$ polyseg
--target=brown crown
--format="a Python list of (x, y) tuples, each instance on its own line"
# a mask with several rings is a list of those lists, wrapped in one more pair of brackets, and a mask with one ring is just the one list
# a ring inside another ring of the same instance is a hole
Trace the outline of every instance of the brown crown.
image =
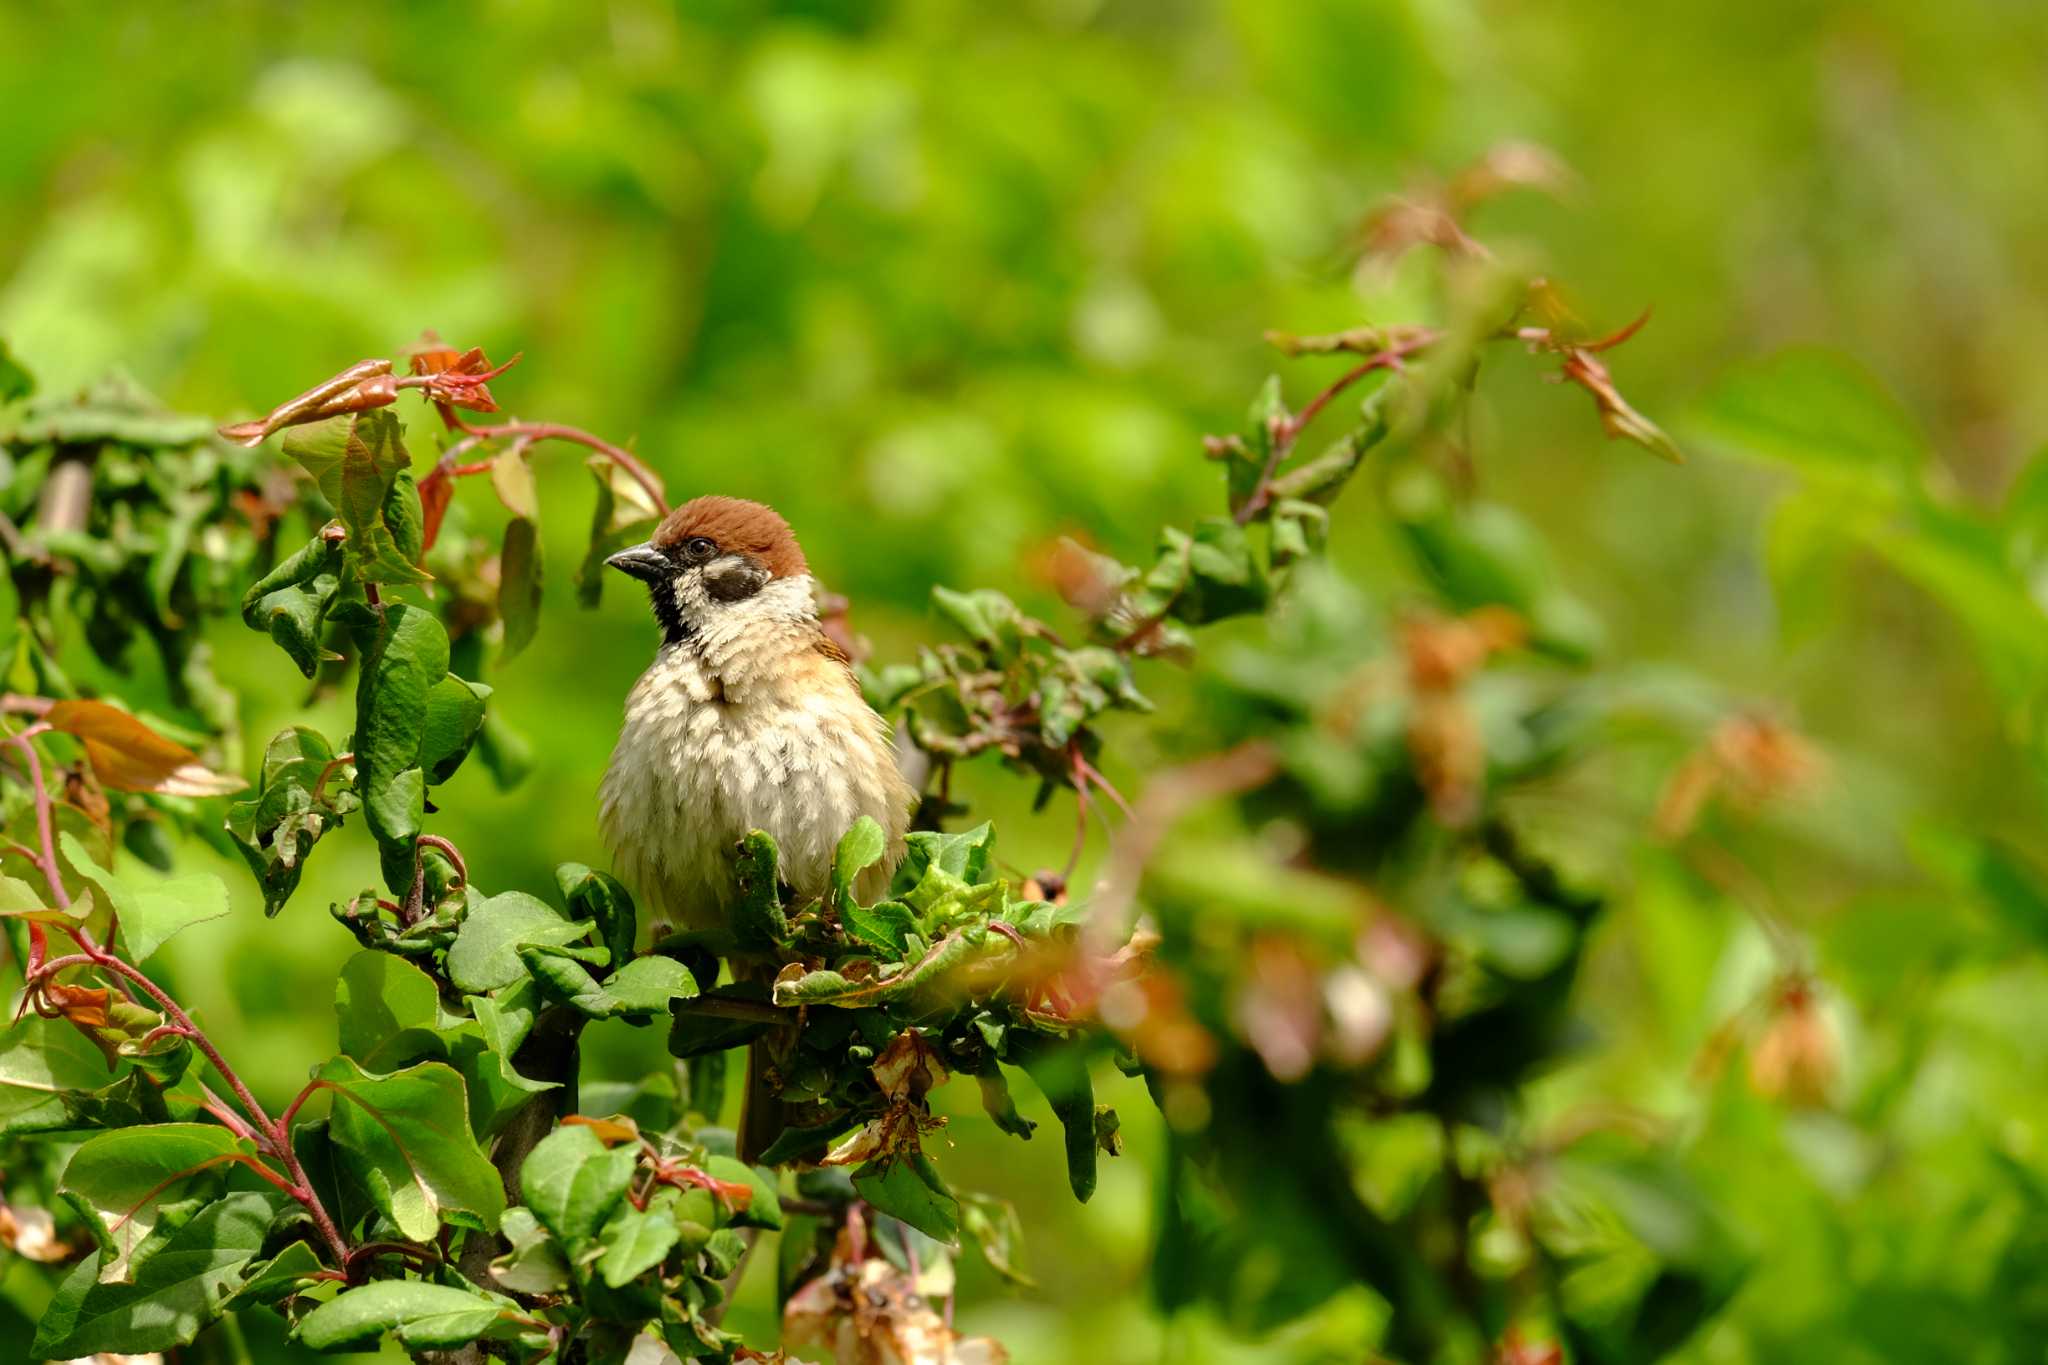
[(671, 512), (652, 537), (653, 544), (664, 549), (700, 535), (711, 540), (724, 552), (744, 552), (759, 560), (776, 578), (807, 574), (807, 562), (786, 520), (772, 508), (761, 503), (719, 495), (708, 495), (688, 501)]

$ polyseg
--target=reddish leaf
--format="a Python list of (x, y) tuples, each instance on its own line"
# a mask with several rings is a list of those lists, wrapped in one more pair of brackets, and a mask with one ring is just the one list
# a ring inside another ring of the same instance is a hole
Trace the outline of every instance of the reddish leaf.
[(245, 446), (255, 446), (277, 430), (346, 413), (389, 405), (396, 400), (399, 385), (389, 360), (367, 359), (276, 407), (265, 418), (217, 428), (224, 438)]
[(446, 467), (438, 465), (416, 486), (422, 509), (422, 555), (433, 547), (454, 492), (453, 479)]

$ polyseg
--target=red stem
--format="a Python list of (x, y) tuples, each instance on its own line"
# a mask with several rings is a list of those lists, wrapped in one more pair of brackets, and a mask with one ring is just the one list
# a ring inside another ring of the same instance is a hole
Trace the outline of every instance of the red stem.
[[(40, 964), (36, 975), (39, 980), (64, 967), (89, 964), (133, 983), (151, 997), (223, 1078), (285, 1167), (294, 1185), (286, 1191), (304, 1205), (336, 1258), (346, 1258), (348, 1246), (312, 1186), (292, 1148), (287, 1127), (271, 1120), (262, 1106), (208, 1036), (170, 995), (138, 969), (100, 945), (83, 925), (65, 925), (65, 929), (83, 951)], [(60, 908), (68, 909), (72, 903), (59, 877), (52, 822), (53, 808), (39, 754), (28, 740), (51, 727), (40, 722), (7, 739), (25, 754), (29, 767), (45, 878)]]
[(40, 755), (29, 740), (35, 735), (52, 729), (47, 723), (39, 722), (8, 738), (8, 742), (23, 752), (30, 773), (41, 853), (38, 863), (58, 908), (69, 909), (72, 901), (62, 884), (56, 852), (53, 828), (53, 807), (46, 785)]
[(466, 863), (454, 844), (445, 838), (433, 835), (419, 835), (416, 840), (416, 848), (432, 848), (440, 852), (453, 864), (461, 885), (468, 886)]
[(457, 467), (460, 456), (483, 442), (508, 437), (517, 437), (532, 441), (559, 439), (582, 445), (607, 457), (624, 469), (641, 487), (656, 508), (667, 511), (666, 494), (659, 477), (628, 451), (581, 429), (554, 423), (509, 422), (487, 427), (473, 426), (444, 406), (443, 417), (465, 435), (444, 453), (439, 466), (456, 473), (481, 472), (488, 464)]
[(201, 1088), (203, 1098), (201, 1107), (237, 1135), (252, 1141), (259, 1141), (261, 1135), (202, 1083)]

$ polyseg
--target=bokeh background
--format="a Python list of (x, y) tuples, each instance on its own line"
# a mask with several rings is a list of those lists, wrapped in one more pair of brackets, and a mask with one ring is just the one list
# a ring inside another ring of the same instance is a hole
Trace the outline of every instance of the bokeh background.
[[(1156, 527), (1215, 505), (1200, 434), (1233, 428), (1274, 360), (1260, 333), (1404, 320), (1404, 279), (1357, 277), (1347, 245), (1371, 205), (1511, 139), (1547, 145), (1576, 173), (1570, 193), (1507, 195), (1477, 221), (1488, 240), (1523, 243), (1599, 330), (1654, 307), (1651, 325), (1612, 360), (1624, 390), (1696, 456), (1675, 469), (1603, 440), (1582, 399), (1509, 364), (1485, 379), (1472, 450), (1488, 493), (1522, 507), (1552, 538), (1568, 585), (1602, 610), (1618, 657), (1683, 664), (1777, 707), (1829, 751), (1835, 792), (1828, 860), (1784, 894), (1841, 983), (1840, 1024), (1852, 1071), (1918, 1049), (1912, 1083), (1877, 1110), (1787, 1117), (1736, 1088), (1703, 1107), (1685, 1066), (1727, 1010), (1756, 929), (1645, 889), (1583, 991), (1611, 1046), (1558, 1088), (1660, 1107), (1694, 1126), (1694, 1162), (1762, 1257), (1744, 1292), (1688, 1358), (1747, 1362), (1824, 1341), (1826, 1360), (2008, 1359), (2044, 1312), (2048, 1186), (2048, 976), (2028, 935), (1972, 916), (1912, 869), (1912, 835), (1932, 822), (2038, 841), (2039, 787), (1952, 615), (1862, 560), (1793, 619), (1768, 573), (1782, 477), (1718, 457), (1688, 417), (1727, 375), (1791, 344), (1847, 355), (1924, 435), (1933, 480), (1964, 506), (1995, 506), (2048, 429), (2048, 315), (2033, 290), (2048, 274), (2048, 9), (2019, 0), (1520, 3), (1515, 0), (895, 0), (598, 0), (582, 5), (422, 0), (404, 5), (0, 6), (0, 333), (49, 391), (125, 368), (180, 409), (239, 417), (427, 329), (525, 362), (494, 387), (509, 410), (633, 440), (679, 497), (712, 490), (773, 500), (883, 659), (934, 635), (929, 586), (1002, 585), (1051, 614), (1033, 556), (1062, 531), (1142, 562)], [(1142, 1294), (1155, 1118), (1134, 1091), (1123, 1111), (1132, 1149), (1084, 1210), (1069, 1205), (1055, 1142), (1020, 1147), (973, 1118), (952, 1125), (949, 1172), (1021, 1204), (1040, 1294), (1009, 1296), (968, 1266), (962, 1325), (1003, 1337), (1019, 1362), (1339, 1359), (1362, 1308), (1342, 1299), (1287, 1339), (1245, 1346), (1199, 1316), (1159, 1321)], [(576, 611), (567, 577), (587, 533), (589, 478), (562, 447), (540, 459), (551, 579), (539, 642), (500, 677), (494, 709), (532, 744), (533, 777), (502, 794), (473, 763), (447, 792), (446, 830), (499, 885), (548, 886), (557, 860), (599, 861), (592, 801), (624, 692), (653, 648), (642, 604), (614, 587), (596, 613)], [(266, 1094), (287, 1093), (332, 1043), (331, 974), (353, 945), (313, 907), (375, 879), (366, 856), (324, 851), (287, 922), (265, 923), (241, 869), (222, 863), (241, 913), (178, 940), (168, 970)], [(1019, 869), (1061, 862), (1072, 825), (1064, 808), (1032, 817), (1016, 781), (967, 775)], [(253, 744), (301, 709), (264, 640), (230, 629), (218, 640), (220, 675), (241, 687)], [(1377, 550), (1370, 498), (1338, 508), (1338, 557), (1370, 571)], [(650, 1040), (604, 1036), (594, 1065), (629, 1074)], [(772, 1312), (757, 1281), (738, 1324), (764, 1330)], [(1162, 741), (1133, 734), (1124, 772)]]

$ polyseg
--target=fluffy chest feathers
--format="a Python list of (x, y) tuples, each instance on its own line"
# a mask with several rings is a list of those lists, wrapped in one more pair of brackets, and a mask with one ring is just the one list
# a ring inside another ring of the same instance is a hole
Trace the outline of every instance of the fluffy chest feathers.
[[(886, 725), (866, 704), (845, 664), (826, 653), (809, 609), (809, 583), (762, 591), (761, 609), (665, 646), (628, 697), (623, 728), (601, 788), (600, 827), (621, 875), (660, 918), (697, 928), (718, 924), (734, 898), (730, 860), (735, 842), (752, 828), (767, 831), (780, 847), (782, 876), (801, 897), (820, 895), (828, 885), (837, 838), (862, 814), (875, 818), (890, 836), (890, 853), (857, 889), (864, 899), (878, 895), (899, 856), (913, 794), (898, 771)], [(796, 587), (803, 590), (800, 614), (792, 600)]]

